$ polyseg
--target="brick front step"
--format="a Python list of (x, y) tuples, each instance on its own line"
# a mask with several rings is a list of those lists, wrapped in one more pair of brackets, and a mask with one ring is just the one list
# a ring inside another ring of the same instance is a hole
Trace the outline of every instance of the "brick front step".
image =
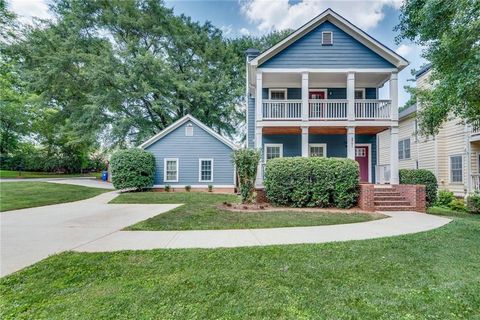
[(386, 196), (382, 195), (380, 196), (374, 196), (374, 200), (377, 201), (402, 201), (406, 199), (403, 196), (399, 195), (392, 195)]
[(394, 191), (391, 191), (387, 192), (374, 192), (374, 196), (400, 196), (400, 193)]
[(409, 206), (376, 206), (375, 209), (377, 211), (416, 211), (418, 210), (416, 207), (408, 205)]
[(381, 207), (400, 206), (409, 206), (411, 205), (409, 201), (404, 200), (390, 201), (380, 201), (374, 200), (374, 203), (375, 207)]

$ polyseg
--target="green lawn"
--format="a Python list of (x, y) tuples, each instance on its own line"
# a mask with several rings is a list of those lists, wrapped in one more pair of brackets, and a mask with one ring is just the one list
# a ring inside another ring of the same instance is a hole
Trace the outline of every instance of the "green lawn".
[(225, 201), (230, 202), (238, 201), (237, 196), (233, 195), (193, 192), (178, 192), (174, 193), (154, 192), (144, 192), (142, 193), (123, 193), (116, 198), (110, 203), (184, 203), (185, 205), (136, 224), (128, 228), (128, 230), (189, 230), (212, 229), (233, 229), (256, 228), (286, 227), (299, 226), (326, 225), (361, 222), (381, 218), (384, 216), (360, 213), (336, 213), (314, 212), (283, 211), (247, 212), (231, 212), (217, 207)]
[(436, 230), (410, 235), (370, 240), (311, 245), (299, 245), (222, 249), (204, 249), (129, 251), (114, 253), (65, 253), (51, 257), (35, 265), (0, 280), (0, 318), (5, 319), (134, 319), (310, 319), (314, 318), (331, 319), (480, 319), (480, 215), (466, 218), (455, 218), (454, 222)]
[(42, 182), (5, 182), (0, 184), (0, 211), (4, 211), (62, 203), (80, 200), (89, 198), (111, 190), (71, 185)]
[(437, 206), (434, 206), (427, 209), (427, 213), (432, 214), (450, 217), (469, 217), (473, 215), (465, 211), (456, 211), (449, 208)]
[(22, 171), (20, 174), (18, 171), (4, 170), (0, 170), (0, 178), (6, 178), (10, 179), (13, 178), (17, 179), (40, 178), (52, 178), (75, 177), (93, 177), (100, 178), (102, 173), (97, 172), (82, 174), (79, 173), (75, 174), (63, 174), (44, 172), (26, 172)]

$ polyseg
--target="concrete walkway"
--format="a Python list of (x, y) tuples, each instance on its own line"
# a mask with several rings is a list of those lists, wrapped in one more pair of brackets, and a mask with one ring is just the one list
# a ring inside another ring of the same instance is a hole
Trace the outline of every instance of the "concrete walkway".
[(172, 209), (179, 205), (172, 204), (106, 204), (117, 196), (117, 192), (108, 192), (90, 199), (62, 204), (10, 211), (0, 213), (0, 277), (23, 268), (54, 254), (73, 249), (99, 239), (125, 227)]
[(280, 228), (260, 229), (228, 230), (180, 231), (119, 231), (97, 240), (75, 248), (75, 251), (86, 252), (94, 252), (164, 248), (208, 248), (254, 246), (315, 243), (321, 243), (338, 241), (359, 240), (370, 239), (414, 233), (434, 229), (449, 223), (451, 219), (413, 212), (381, 212), (390, 218), (360, 223), (324, 226)]
[(54, 183), (76, 185), (89, 187), (109, 189), (114, 189), (113, 185), (109, 182), (102, 181), (93, 177), (73, 177), (71, 178), (39, 178), (17, 179), (0, 179), (0, 183), (6, 183), (29, 182), (49, 182)]

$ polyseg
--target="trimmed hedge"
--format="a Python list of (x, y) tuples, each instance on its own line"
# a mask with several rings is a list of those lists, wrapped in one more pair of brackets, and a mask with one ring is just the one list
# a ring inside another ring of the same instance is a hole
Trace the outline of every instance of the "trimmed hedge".
[(266, 164), (264, 182), (265, 190), (268, 200), (277, 205), (297, 207), (328, 207), (349, 208), (356, 205), (358, 199), (359, 173), (358, 163), (352, 160), (343, 158), (297, 157), (288, 157), (269, 160)]
[(468, 194), (466, 201), (467, 210), (471, 213), (478, 214), (480, 213), (480, 194), (478, 193)]
[(112, 155), (110, 162), (113, 186), (117, 189), (129, 189), (142, 190), (152, 188), (154, 184), (155, 164), (155, 159), (153, 154), (141, 149), (133, 148), (131, 149), (121, 150)]
[(426, 187), (426, 196), (427, 206), (431, 206), (436, 202), (437, 194), (437, 190), (438, 186), (436, 177), (431, 171), (424, 169), (400, 169), (399, 172), (400, 184), (425, 185)]

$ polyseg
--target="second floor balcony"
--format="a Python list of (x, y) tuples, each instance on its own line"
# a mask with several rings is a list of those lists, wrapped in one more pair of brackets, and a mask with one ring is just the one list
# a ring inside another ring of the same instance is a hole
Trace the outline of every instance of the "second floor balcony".
[[(349, 101), (346, 99), (308, 99), (307, 113), (302, 111), (302, 100), (277, 100), (263, 99), (262, 104), (262, 118), (265, 120), (302, 120), (302, 114), (308, 115), (308, 120), (348, 120), (349, 116)], [(389, 120), (391, 117), (391, 100), (367, 99), (355, 99), (353, 105), (353, 112), (350, 112), (355, 120)]]

